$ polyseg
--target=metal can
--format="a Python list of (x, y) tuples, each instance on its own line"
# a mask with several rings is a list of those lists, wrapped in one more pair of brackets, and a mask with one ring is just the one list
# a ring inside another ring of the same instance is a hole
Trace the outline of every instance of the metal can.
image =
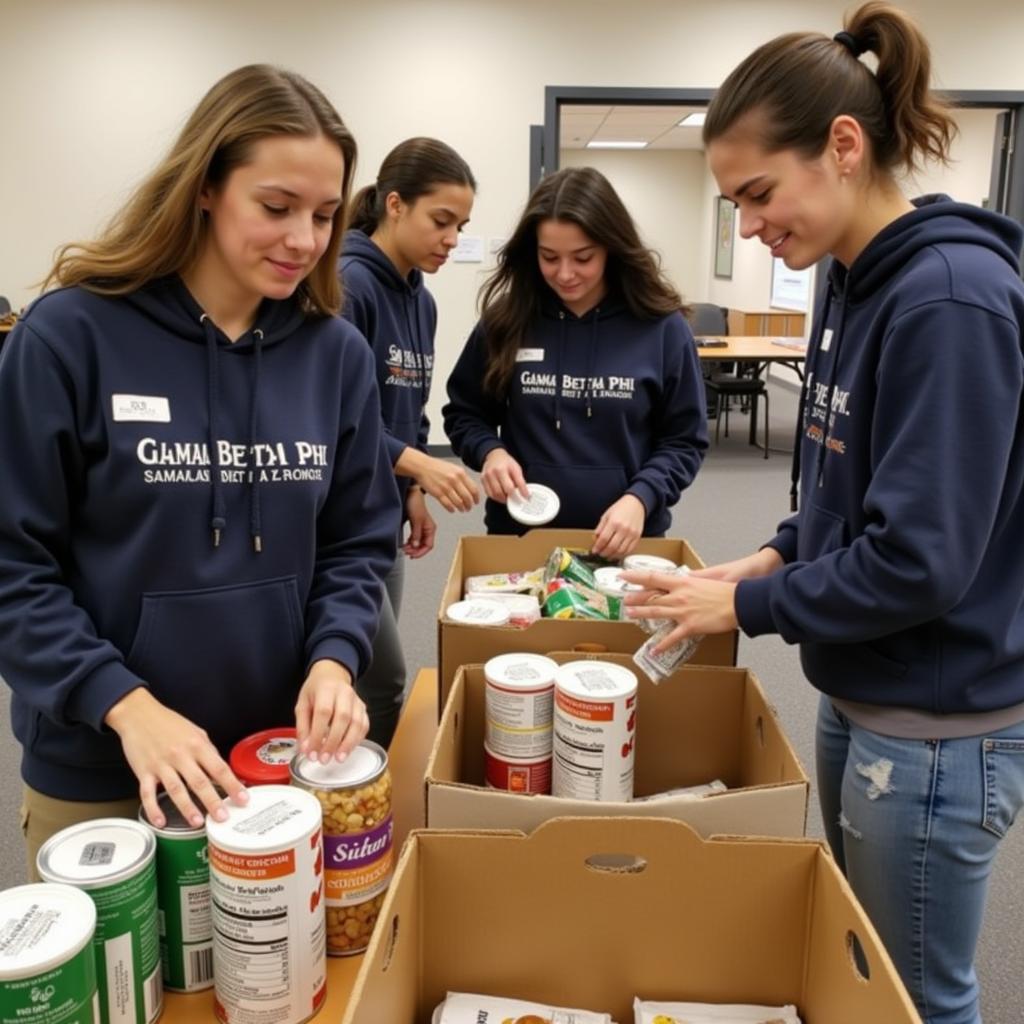
[(604, 801), (631, 801), (633, 794), (634, 757), (637, 680), (635, 673), (614, 663), (586, 660), (562, 664), (555, 678), (555, 695), (552, 794), (557, 797)]
[(96, 974), (96, 958), (92, 944), (96, 922), (96, 907), (87, 894), (73, 887), (59, 884), (40, 883), (15, 887), (0, 893), (0, 1024), (18, 1024), (27, 1020), (40, 1024), (98, 1024), (100, 1016)]
[(392, 783), (386, 751), (375, 743), (365, 740), (342, 762), (321, 763), (301, 755), (292, 762), (292, 783), (314, 795), (322, 810), (325, 864), (327, 936), (327, 952), (331, 955), (348, 955), (361, 952), (367, 947), (392, 875), (394, 863), (392, 804)]
[(320, 808), (315, 798), (290, 786), (267, 785), (254, 787), (244, 808), (226, 802), (227, 820), (218, 822), (208, 815), (206, 824), (209, 846), (211, 902), (214, 933), (215, 1015), (225, 1024), (302, 1024), (319, 1010), (326, 996), (326, 966), (324, 945), (323, 872)]
[(101, 1024), (150, 1024), (159, 1017), (164, 1003), (158, 940), (155, 854), (156, 840), (150, 829), (130, 819), (106, 818), (73, 825), (58, 832), (43, 844), (37, 855), (37, 871), (45, 881), (72, 885), (87, 892), (96, 906), (97, 920), (93, 943), (95, 952)]
[(558, 669), (557, 663), (542, 655), (527, 653), (507, 653), (490, 658), (484, 665), (485, 685), (485, 744), (497, 757), (536, 761), (551, 757), (552, 746), (552, 713), (555, 675)]
[(289, 765), (297, 749), (296, 727), (282, 727), (260, 731), (241, 740), (232, 747), (229, 756), (229, 764), (236, 777), (247, 786), (270, 784), (287, 785), (290, 780)]
[(161, 793), (157, 800), (167, 823), (161, 829), (151, 825), (140, 806), (139, 820), (152, 830), (156, 838), (157, 897), (161, 964), (164, 989), (191, 993), (213, 986), (213, 934), (210, 904), (208, 849), (205, 828), (189, 825), (167, 793)]
[(514, 793), (531, 794), (551, 794), (552, 761), (552, 754), (531, 758), (514, 758), (496, 753), (484, 743), (485, 781), (488, 788), (507, 790)]

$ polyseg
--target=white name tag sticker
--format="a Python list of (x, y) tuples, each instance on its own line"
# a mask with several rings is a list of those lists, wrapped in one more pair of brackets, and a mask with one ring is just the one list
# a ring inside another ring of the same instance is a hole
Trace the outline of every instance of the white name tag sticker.
[(823, 333), (821, 345), (821, 351), (825, 352), (829, 351), (833, 336), (833, 329), (826, 329)]
[(171, 420), (169, 402), (167, 397), (124, 394), (112, 394), (112, 409), (114, 422), (127, 422), (132, 421), (169, 423)]
[(545, 350), (542, 348), (520, 348), (516, 354), (516, 362), (542, 362), (544, 359)]

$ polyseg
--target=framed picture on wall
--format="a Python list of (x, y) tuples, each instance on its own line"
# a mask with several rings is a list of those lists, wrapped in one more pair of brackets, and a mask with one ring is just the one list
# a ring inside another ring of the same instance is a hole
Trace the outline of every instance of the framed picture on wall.
[(715, 253), (714, 274), (715, 278), (731, 279), (733, 274), (733, 251), (734, 245), (736, 205), (724, 196), (717, 196), (715, 210)]

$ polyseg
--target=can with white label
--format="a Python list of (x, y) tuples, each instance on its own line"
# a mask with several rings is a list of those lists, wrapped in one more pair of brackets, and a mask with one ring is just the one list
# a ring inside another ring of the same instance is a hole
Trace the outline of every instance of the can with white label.
[(485, 745), (499, 757), (536, 761), (550, 756), (552, 748), (552, 714), (555, 676), (558, 669), (557, 663), (542, 655), (527, 653), (508, 653), (490, 658), (484, 665), (485, 686)]
[(214, 931), (215, 1014), (225, 1024), (298, 1024), (311, 1018), (321, 1007), (326, 996), (325, 930), (320, 805), (311, 795), (293, 787), (270, 784), (249, 789), (249, 802), (242, 808), (226, 802), (227, 820), (219, 823), (207, 815), (212, 916)]
[(73, 825), (57, 833), (44, 843), (37, 854), (37, 869), (44, 881), (72, 885), (88, 893), (96, 907), (97, 919), (94, 941), (101, 1024), (150, 1024), (159, 1017), (164, 1003), (158, 940), (155, 852), (157, 843), (150, 829), (138, 822), (119, 818), (105, 818)]
[(292, 762), (292, 784), (310, 792), (322, 810), (324, 839), (327, 936), (328, 955), (348, 955), (363, 952), (367, 947), (393, 872), (394, 853), (393, 846), (392, 783), (386, 750), (366, 739), (341, 762), (322, 763), (301, 755)]
[(633, 796), (634, 752), (636, 713), (637, 676), (627, 668), (608, 662), (585, 660), (562, 664), (555, 678), (555, 692), (552, 794), (557, 797), (602, 801), (630, 801)]
[(506, 790), (513, 793), (530, 794), (551, 794), (552, 758), (551, 754), (532, 758), (513, 758), (497, 754), (484, 744), (485, 784), (489, 788)]
[(0, 1024), (18, 1024), (27, 1020), (40, 1024), (99, 1024), (100, 1014), (96, 976), (96, 958), (92, 945), (96, 921), (96, 905), (84, 892), (67, 885), (40, 883), (15, 887), (0, 893)]
[(206, 989), (213, 985), (213, 939), (210, 903), (208, 854), (205, 827), (193, 827), (184, 817), (166, 792), (157, 798), (167, 824), (159, 829), (151, 825), (140, 806), (139, 820), (152, 830), (156, 838), (157, 891), (161, 965), (164, 988), (172, 991), (191, 992)]

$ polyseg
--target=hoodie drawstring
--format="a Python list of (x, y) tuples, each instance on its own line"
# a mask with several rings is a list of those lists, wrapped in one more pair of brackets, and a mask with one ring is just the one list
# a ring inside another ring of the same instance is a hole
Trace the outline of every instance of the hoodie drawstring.
[(221, 480), (219, 453), (217, 441), (218, 433), (217, 413), (218, 395), (218, 347), (215, 328), (207, 313), (202, 313), (200, 320), (206, 341), (208, 386), (208, 444), (210, 452), (211, 474), (211, 517), (210, 524), (213, 546), (217, 549), (221, 540), (222, 532), (226, 526), (226, 511)]
[(836, 384), (838, 366), (847, 310), (846, 293), (844, 288), (844, 292), (840, 299), (840, 313), (838, 327), (834, 334), (832, 342), (832, 357), (826, 394), (822, 443), (817, 455), (815, 470), (816, 483), (818, 487), (823, 486), (825, 462), (832, 423), (832, 405)]
[[(262, 345), (264, 336), (262, 330), (257, 328), (253, 330), (254, 348), (248, 450), (254, 454), (258, 430), (259, 393), (261, 378)], [(262, 553), (261, 525), (260, 472), (253, 456), (252, 475), (249, 495), (250, 507), (250, 531), (255, 553)]]
[(562, 362), (563, 350), (566, 343), (566, 337), (567, 329), (565, 311), (559, 311), (560, 329), (559, 341), (556, 353), (556, 370), (554, 416), (556, 431), (560, 431), (561, 427), (562, 370)]
[(586, 369), (585, 388), (586, 411), (588, 420), (592, 417), (592, 390), (593, 374), (596, 356), (596, 349), (598, 341), (598, 321), (600, 313), (600, 307), (594, 307), (591, 323), (591, 343), (588, 348)]

